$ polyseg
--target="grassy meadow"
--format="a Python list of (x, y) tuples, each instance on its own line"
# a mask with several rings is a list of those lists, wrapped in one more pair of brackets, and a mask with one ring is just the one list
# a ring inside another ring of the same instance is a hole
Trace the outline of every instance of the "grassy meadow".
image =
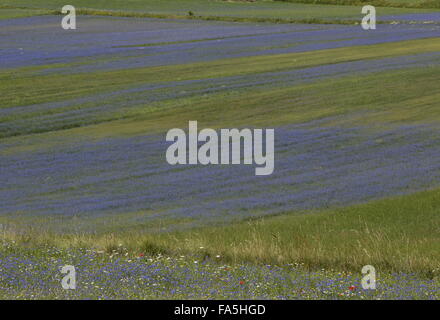
[(277, 0), (282, 2), (303, 3), (328, 4), (345, 5), (363, 5), (367, 3), (374, 6), (383, 7), (392, 7), (415, 8), (439, 8), (439, 3), (435, 1), (431, 0), (373, 0), (369, 1), (363, 0)]
[[(349, 0), (344, 1), (334, 0), (310, 1), (306, 0), (298, 1), (256, 1), (252, 2), (244, 1), (200, 0), (169, 0), (165, 1), (159, 0), (132, 0), (128, 1), (116, 0), (107, 1), (101, 0), (92, 2), (85, 0), (74, 0), (69, 3), (76, 7), (79, 14), (94, 15), (140, 17), (175, 18), (198, 19), (251, 22), (277, 22), (336, 23), (355, 23), (361, 18), (360, 8), (364, 2)], [(419, 13), (438, 12), (439, 7), (435, 1), (401, 0), (384, 1), (378, 0), (377, 3), (368, 3), (381, 7), (378, 11), (378, 16)], [(45, 0), (36, 2), (27, 0), (1, 0), (0, 7), (27, 10), (25, 11), (40, 9), (59, 12), (65, 4), (62, 0)]]
[[(78, 30), (63, 30), (60, 26), (62, 0), (0, 0), (0, 235), (0, 299), (440, 299), (440, 111), (438, 85), (440, 81), (440, 29), (437, 2), (420, 0), (376, 0), (381, 21), (375, 31), (365, 31), (359, 26), (361, 1), (342, 0), (300, 1), (129, 0), (93, 1), (73, 0), (70, 4), (79, 7)], [(267, 177), (254, 176), (254, 166), (170, 165), (165, 160), (167, 130), (174, 128), (187, 128), (189, 120), (197, 120), (200, 128), (275, 128), (275, 172)], [(69, 263), (77, 268), (77, 290), (62, 290), (60, 267)], [(362, 266), (374, 265), (378, 275), (376, 291), (361, 288)]]
[(125, 231), (113, 222), (114, 231), (97, 234), (58, 234), (49, 232), (41, 233), (38, 229), (17, 227), (13, 224), (4, 224), (4, 239), (23, 246), (50, 246), (58, 248), (93, 248), (98, 251), (104, 251), (110, 254), (122, 246), (131, 254), (142, 253), (153, 256), (158, 254), (176, 256), (193, 254), (201, 260), (220, 256), (223, 262), (232, 264), (250, 262), (255, 264), (284, 265), (296, 263), (301, 264), (304, 269), (315, 271), (321, 269), (354, 273), (369, 263), (383, 272), (396, 273), (418, 274), (430, 279), (438, 279), (440, 271), (438, 263), (440, 218), (439, 217), (439, 189), (410, 195), (370, 202), (353, 206), (308, 212), (292, 212), (266, 218), (251, 219), (232, 225), (199, 228), (186, 231), (146, 234), (140, 226), (133, 226)]

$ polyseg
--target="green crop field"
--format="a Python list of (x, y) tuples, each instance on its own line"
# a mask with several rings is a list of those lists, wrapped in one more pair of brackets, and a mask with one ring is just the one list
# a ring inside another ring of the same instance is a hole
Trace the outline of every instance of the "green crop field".
[[(71, 0), (78, 13), (76, 30), (63, 30), (62, 0), (0, 0), (0, 299), (440, 299), (440, 91), (440, 13), (437, 0), (374, 0), (367, 3), (377, 5), (378, 23), (375, 30), (362, 30), (361, 0), (224, 1), (210, 0)], [(187, 131), (190, 121), (197, 121), (199, 129), (212, 128), (217, 132), (226, 128), (274, 129), (274, 172), (269, 176), (255, 176), (254, 165), (170, 164), (167, 160), (167, 132), (175, 127)], [(75, 265), (78, 275), (77, 290), (65, 290), (60, 286), (63, 265)], [(377, 270), (377, 289), (362, 288), (362, 267), (371, 265)]]
[[(221, 20), (235, 18), (241, 21), (252, 21), (257, 19), (261, 21), (277, 21), (281, 22), (302, 20), (303, 21), (311, 20), (327, 22), (334, 20), (358, 20), (361, 16), (361, 4), (355, 1), (355, 5), (340, 5), (341, 3), (334, 5), (326, 5), (304, 3), (273, 1), (258, 1), (254, 2), (238, 1), (204, 0), (132, 0), (128, 1), (116, 0), (107, 1), (101, 0), (91, 2), (86, 0), (74, 0), (69, 2), (85, 14), (131, 16), (143, 16), (184, 17), (188, 17), (189, 11), (197, 17)], [(60, 11), (65, 4), (63, 0), (45, 0), (36, 2), (27, 0), (0, 0), (0, 7), (23, 8), (27, 13), (31, 9), (42, 9)], [(378, 16), (386, 15), (405, 14), (417, 12), (423, 13), (432, 11), (432, 7), (408, 8), (396, 8), (383, 6), (378, 11)], [(350, 0), (343, 4), (351, 4)], [(38, 14), (39, 10), (34, 12)]]

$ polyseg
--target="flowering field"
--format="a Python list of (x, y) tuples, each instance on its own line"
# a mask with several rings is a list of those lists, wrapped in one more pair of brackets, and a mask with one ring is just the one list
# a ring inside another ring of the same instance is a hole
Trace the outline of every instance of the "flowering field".
[[(359, 25), (340, 23), (270, 23), (251, 19), (269, 16), (284, 19), (282, 8), (324, 11), (313, 5), (263, 2), (253, 4), (187, 1), (195, 11), (208, 16), (213, 12), (250, 19), (246, 22), (208, 21), (201, 19), (183, 19), (82, 15), (78, 17), (78, 30), (68, 32), (60, 27), (60, 15), (45, 15), (58, 7), (59, 1), (0, 1), (0, 106), (0, 220), (3, 244), (0, 250), (0, 298), (250, 298), (291, 299), (304, 298), (407, 299), (439, 299), (440, 231), (438, 192), (440, 185), (440, 91), (440, 12), (433, 9), (386, 8), (376, 31), (363, 31)], [(201, 128), (275, 128), (275, 173), (264, 178), (255, 176), (253, 166), (170, 166), (165, 159), (167, 129), (188, 127), (188, 120), (198, 120)], [(133, 0), (129, 11), (159, 14), (187, 14), (187, 7), (149, 2), (144, 6)], [(359, 288), (361, 266), (374, 263), (381, 275), (377, 291), (373, 293)], [(78, 290), (70, 292), (61, 289), (59, 267), (68, 263), (78, 267)], [(330, 6), (325, 19), (354, 19), (360, 8)], [(121, 10), (121, 3), (115, 0), (107, 6), (98, 1), (93, 9)]]
[[(248, 264), (228, 264), (204, 260), (196, 256), (165, 257), (160, 255), (153, 257), (148, 257), (128, 251), (122, 246), (107, 256), (101, 252), (83, 249), (68, 251), (50, 247), (45, 247), (22, 250), (13, 244), (3, 244), (0, 255), (1, 271), (0, 298), (7, 299), (180, 299), (341, 299), (439, 299), (438, 282), (431, 280), (420, 280), (410, 274), (406, 275), (390, 274), (378, 281), (379, 290), (375, 291), (361, 289), (360, 278), (348, 272), (337, 273), (323, 270), (309, 273), (300, 270), (298, 265), (274, 266), (270, 265), (256, 266)], [(76, 290), (63, 290), (60, 285), (62, 275), (59, 271), (66, 263), (75, 265), (78, 275), (78, 285)]]

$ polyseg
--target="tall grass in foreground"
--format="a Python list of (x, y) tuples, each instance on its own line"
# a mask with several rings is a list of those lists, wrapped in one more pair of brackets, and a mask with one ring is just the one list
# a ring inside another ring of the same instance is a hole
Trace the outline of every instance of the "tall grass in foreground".
[(205, 257), (219, 257), (228, 262), (247, 262), (273, 264), (298, 264), (309, 270), (324, 269), (335, 270), (360, 271), (361, 267), (368, 264), (375, 266), (379, 272), (413, 272), (431, 278), (440, 276), (440, 189), (390, 199), (386, 199), (344, 208), (329, 209), (324, 211), (305, 214), (288, 214), (272, 217), (268, 217), (228, 226), (202, 228), (195, 230), (166, 233), (148, 234), (131, 232), (96, 235), (83, 235), (73, 234), (57, 235), (32, 232), (19, 232), (8, 229), (3, 232), (3, 238), (25, 246), (52, 245), (64, 248), (75, 247), (83, 247), (112, 252), (123, 246), (136, 253), (143, 252), (150, 255), (165, 254), (173, 255), (186, 254), (193, 254)]
[(440, 2), (436, 0), (273, 0), (280, 2), (302, 3), (309, 4), (318, 4), (341, 5), (359, 6), (362, 5), (372, 5), (380, 7), (385, 7), (408, 8), (440, 8)]

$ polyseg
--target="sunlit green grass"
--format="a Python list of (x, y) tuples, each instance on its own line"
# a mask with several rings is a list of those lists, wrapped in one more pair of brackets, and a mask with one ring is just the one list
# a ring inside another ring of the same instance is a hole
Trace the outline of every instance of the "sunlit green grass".
[[(115, 15), (135, 16), (143, 13), (167, 17), (188, 17), (190, 11), (196, 17), (210, 17), (218, 20), (222, 18), (231, 17), (251, 20), (256, 19), (267, 19), (283, 21), (304, 21), (315, 19), (323, 21), (337, 19), (361, 20), (361, 9), (358, 3), (352, 6), (309, 4), (274, 1), (258, 1), (254, 2), (240, 1), (200, 0), (112, 0), (108, 1), (102, 0), (93, 1), (83, 0), (72, 0), (68, 4), (73, 5), (78, 9), (89, 9), (82, 13), (102, 15), (110, 14)], [(23, 0), (0, 0), (0, 6), (9, 6), (19, 8), (33, 8), (59, 10), (66, 4), (64, 0), (43, 0), (39, 1)], [(379, 8), (377, 16), (417, 12), (426, 12), (432, 9)], [(393, 0), (395, 4), (399, 0)]]
[(440, 3), (435, 0), (274, 0), (277, 1), (296, 3), (305, 3), (322, 4), (345, 5), (372, 5), (380, 7), (395, 7), (418, 8), (440, 8)]
[[(139, 102), (122, 111), (103, 111), (99, 116), (79, 118), (72, 122), (59, 122), (45, 126), (31, 125), (19, 132), (3, 132), (5, 137), (17, 134), (42, 133), (53, 131), (59, 131), (52, 138), (49, 133), (43, 145), (50, 145), (46, 141), (62, 141), (62, 137), (88, 136), (93, 139), (111, 135), (131, 135), (163, 132), (172, 127), (185, 127), (184, 119), (197, 119), (202, 125), (211, 127), (251, 125), (269, 127), (292, 123), (298, 123), (336, 116), (345, 116), (333, 124), (382, 126), (391, 124), (426, 123), (436, 123), (440, 117), (438, 85), (439, 80), (439, 67), (426, 67), (347, 76), (330, 80), (325, 79), (293, 86), (280, 85), (242, 89), (183, 98), (172, 98), (158, 102), (145, 104)], [(440, 49), (440, 42), (435, 39), (413, 41), (270, 56), (229, 59), (183, 65), (63, 75), (56, 74), (42, 75), (28, 71), (21, 74), (14, 70), (0, 73), (0, 87), (3, 93), (2, 107), (24, 106), (38, 103), (64, 100), (104, 92), (109, 92), (149, 83), (162, 83), (178, 80), (203, 79), (299, 69), (318, 65), (436, 51)], [(26, 114), (27, 120), (46, 114), (60, 113), (72, 108), (85, 110), (103, 102), (101, 100)], [(1, 120), (6, 123), (17, 117), (4, 115)], [(25, 148), (26, 140), (20, 139), (20, 148)], [(107, 103), (114, 103), (116, 98), (111, 98)], [(39, 145), (34, 139), (32, 144)], [(120, 99), (127, 99), (122, 95)]]
[(362, 77), (350, 76), (330, 81), (321, 80), (296, 86), (262, 90), (241, 90), (226, 94), (220, 93), (183, 99), (173, 99), (150, 105), (135, 107), (131, 112), (124, 115), (114, 114), (114, 121), (107, 121), (95, 124), (89, 122), (83, 127), (65, 129), (58, 127), (43, 127), (43, 134), (12, 137), (2, 140), (13, 146), (5, 145), (0, 154), (5, 154), (24, 151), (41, 150), (85, 138), (92, 140), (107, 137), (129, 136), (150, 133), (163, 133), (171, 127), (187, 127), (187, 119), (198, 119), (201, 126), (219, 128), (223, 126), (231, 127), (250, 126), (274, 127), (286, 124), (299, 123), (332, 117), (337, 117), (332, 120), (328, 120), (326, 125), (349, 126), (370, 126), (371, 130), (397, 125), (422, 123), (436, 125), (440, 120), (440, 110), (438, 106), (440, 95), (436, 90), (440, 75), (438, 66), (425, 68), (373, 73)]
[(412, 40), (399, 42), (312, 51), (309, 52), (269, 55), (241, 58), (222, 59), (211, 62), (205, 62), (177, 65), (105, 71), (82, 73), (42, 75), (38, 73), (21, 75), (20, 69), (8, 70), (0, 73), (0, 88), (3, 92), (1, 108), (8, 107), (33, 104), (68, 99), (98, 92), (112, 91), (136, 84), (156, 83), (177, 80), (184, 80), (216, 78), (259, 73), (283, 71), (321, 65), (405, 55), (421, 53), (435, 52), (440, 50), (440, 41), (437, 37), (432, 39)]
[(49, 14), (53, 12), (50, 10), (43, 10), (23, 9), (0, 9), (0, 19), (10, 19), (14, 18), (27, 17), (31, 16)]

